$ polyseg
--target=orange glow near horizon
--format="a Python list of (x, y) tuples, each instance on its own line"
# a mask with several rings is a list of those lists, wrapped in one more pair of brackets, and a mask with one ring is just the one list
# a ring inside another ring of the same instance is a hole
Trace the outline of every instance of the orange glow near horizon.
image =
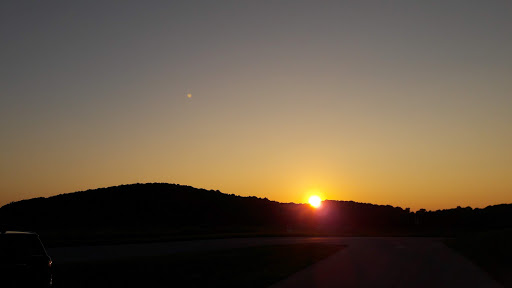
[[(243, 196), (254, 196), (284, 203), (307, 203), (312, 194), (329, 201), (350, 201), (407, 208), (434, 210), (461, 207), (483, 208), (512, 201), (512, 112), (511, 50), (512, 42), (508, 29), (496, 29), (496, 22), (502, 27), (512, 27), (512, 5), (505, 1), (477, 1), (453, 17), (451, 11), (460, 11), (457, 2), (415, 1), (404, 14), (401, 5), (387, 5), (371, 10), (364, 1), (352, 1), (348, 10), (345, 1), (308, 2), (292, 5), (282, 1), (252, 1), (250, 5), (240, 5), (234, 1), (222, 1), (200, 14), (192, 0), (175, 6), (171, 1), (136, 1), (122, 9), (93, 0), (81, 5), (62, 1), (54, 5), (41, 5), (27, 13), (23, 1), (11, 1), (2, 20), (0, 54), (8, 60), (0, 66), (0, 75), (9, 75), (0, 86), (0, 206), (21, 200), (134, 183), (173, 183)], [(81, 12), (69, 22), (66, 15), (75, 10)], [(64, 29), (55, 29), (60, 22), (70, 24)], [(282, 17), (281, 11), (291, 11), (291, 17)], [(52, 39), (47, 41), (27, 41), (31, 39)]]

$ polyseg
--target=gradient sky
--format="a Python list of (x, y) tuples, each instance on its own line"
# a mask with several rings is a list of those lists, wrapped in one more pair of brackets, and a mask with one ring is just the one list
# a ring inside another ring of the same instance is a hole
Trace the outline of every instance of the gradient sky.
[(0, 206), (11, 201), (136, 182), (169, 182), (242, 195), (252, 195), (282, 202), (305, 202), (314, 191), (325, 198), (434, 210), (462, 206), (482, 207), (512, 201), (512, 1), (442, 1), (0, 1)]

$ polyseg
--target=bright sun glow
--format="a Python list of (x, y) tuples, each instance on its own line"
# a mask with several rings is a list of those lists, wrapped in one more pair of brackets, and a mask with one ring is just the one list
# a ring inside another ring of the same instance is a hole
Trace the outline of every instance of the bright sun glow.
[(321, 206), (321, 202), (322, 202), (321, 198), (318, 196), (314, 195), (310, 197), (308, 203), (309, 201), (309, 203), (312, 207), (317, 208)]

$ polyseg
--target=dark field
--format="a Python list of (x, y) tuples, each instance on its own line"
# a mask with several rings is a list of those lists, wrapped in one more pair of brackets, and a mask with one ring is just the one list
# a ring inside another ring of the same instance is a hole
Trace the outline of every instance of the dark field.
[(447, 241), (447, 245), (464, 255), (490, 274), (496, 280), (506, 287), (512, 287), (512, 229), (505, 229), (507, 230), (491, 231), (462, 236), (452, 240)]
[(118, 260), (84, 263), (54, 264), (54, 283), (56, 288), (67, 287), (181, 287), (265, 287), (282, 279), (346, 247), (342, 245), (312, 244), (294, 244), (292, 245), (279, 245), (193, 253), (181, 253), (157, 257), (143, 257)]

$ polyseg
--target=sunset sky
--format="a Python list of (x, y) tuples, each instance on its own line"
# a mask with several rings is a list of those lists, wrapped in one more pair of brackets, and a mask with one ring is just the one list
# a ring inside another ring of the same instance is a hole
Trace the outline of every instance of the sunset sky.
[(248, 196), (252, 195), (282, 202), (305, 202), (312, 193), (331, 200), (347, 200), (431, 210), (466, 206), (479, 207), (512, 201), (512, 1), (440, 1), (4, 1), (0, 2), (0, 206), (18, 200), (130, 183), (168, 182)]

